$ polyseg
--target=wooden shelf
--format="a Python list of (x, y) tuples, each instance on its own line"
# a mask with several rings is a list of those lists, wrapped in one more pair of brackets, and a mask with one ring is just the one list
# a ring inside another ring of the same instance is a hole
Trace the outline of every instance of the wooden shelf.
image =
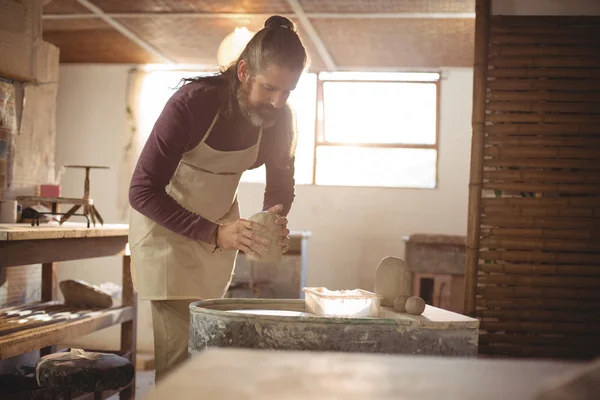
[[(129, 306), (98, 310), (87, 310), (67, 306), (57, 301), (51, 301), (8, 308), (0, 310), (0, 360), (5, 359), (38, 349), (54, 345), (69, 339), (79, 337), (110, 326), (133, 320), (135, 313), (134, 307)], [(29, 315), (14, 315), (18, 311)]]
[[(9, 309), (0, 310), (0, 360), (16, 356), (31, 351), (39, 349), (42, 356), (54, 352), (56, 345), (110, 326), (120, 324), (121, 335), (119, 351), (135, 365), (136, 360), (137, 298), (131, 277), (131, 260), (127, 250), (128, 232), (128, 225), (112, 224), (87, 228), (86, 224), (67, 222), (62, 225), (51, 223), (33, 227), (27, 224), (0, 224), (0, 268), (7, 267), (11, 268), (36, 264), (42, 264), (41, 303), (12, 307), (12, 310), (34, 307), (55, 311), (62, 306), (62, 312), (79, 314), (70, 319), (62, 315), (62, 320), (37, 321), (37, 325), (22, 325), (15, 330), (5, 324), (6, 320), (4, 313)], [(114, 256), (122, 255), (122, 307), (95, 311), (69, 308), (54, 301), (56, 292), (55, 272), (56, 262)], [(121, 392), (121, 398), (133, 400), (135, 396), (135, 376), (130, 387)]]

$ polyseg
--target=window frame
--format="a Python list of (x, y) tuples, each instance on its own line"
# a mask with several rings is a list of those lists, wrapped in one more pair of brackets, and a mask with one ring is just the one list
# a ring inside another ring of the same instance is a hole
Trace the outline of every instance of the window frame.
[[(439, 188), (439, 158), (440, 136), (440, 106), (441, 100), (440, 96), (441, 88), (440, 82), (442, 78), (440, 73), (438, 79), (432, 80), (412, 80), (400, 79), (396, 80), (384, 79), (331, 79), (323, 78), (317, 72), (316, 104), (312, 172), (312, 180), (311, 185), (317, 186), (332, 187), (373, 188), (421, 190), (435, 190)], [(328, 82), (361, 83), (403, 83), (434, 84), (436, 87), (436, 105), (435, 144), (412, 144), (390, 143), (356, 143), (330, 142), (325, 139), (325, 111), (324, 84)], [(319, 146), (332, 147), (349, 147), (387, 149), (403, 148), (408, 149), (431, 149), (436, 150), (435, 173), (435, 184), (432, 188), (416, 187), (386, 186), (373, 186), (355, 185), (357, 186), (327, 184), (323, 185), (317, 184), (317, 154)]]

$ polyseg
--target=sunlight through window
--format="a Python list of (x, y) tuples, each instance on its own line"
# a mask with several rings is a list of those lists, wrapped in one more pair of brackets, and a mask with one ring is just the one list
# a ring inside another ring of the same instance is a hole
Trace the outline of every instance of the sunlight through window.
[[(312, 184), (338, 186), (368, 186), (414, 188), (436, 188), (437, 182), (439, 84), (439, 73), (376, 73), (332, 72), (316, 74), (312, 73), (303, 74), (295, 90), (291, 93), (288, 102), (295, 114), (298, 133), (295, 168), (295, 184)], [(213, 74), (214, 72), (160, 70), (148, 72), (141, 88), (138, 128), (141, 133), (141, 147), (145, 142), (165, 104), (175, 91), (182, 78)], [(266, 180), (265, 166), (243, 173), (242, 182), (264, 184)], [(317, 103), (320, 103), (319, 123), (315, 124)], [(319, 133), (315, 135), (316, 124)]]

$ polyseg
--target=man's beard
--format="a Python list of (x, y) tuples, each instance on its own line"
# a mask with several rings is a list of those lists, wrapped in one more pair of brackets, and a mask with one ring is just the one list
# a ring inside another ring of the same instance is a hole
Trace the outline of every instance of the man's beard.
[(236, 93), (239, 108), (242, 115), (251, 122), (251, 124), (257, 127), (268, 128), (274, 125), (278, 114), (277, 110), (271, 104), (253, 106), (248, 102), (249, 94), (248, 90), (249, 84), (241, 84)]

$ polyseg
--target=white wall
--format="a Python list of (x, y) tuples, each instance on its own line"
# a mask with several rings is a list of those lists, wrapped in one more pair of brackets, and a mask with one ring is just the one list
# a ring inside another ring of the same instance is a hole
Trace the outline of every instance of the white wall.
[(492, 14), (499, 15), (600, 15), (600, 0), (492, 0)]
[[(332, 289), (360, 287), (369, 290), (373, 290), (374, 272), (380, 259), (389, 255), (404, 256), (403, 236), (418, 233), (466, 234), (467, 196), (470, 158), (472, 70), (467, 68), (452, 68), (444, 71), (441, 92), (439, 189), (431, 190), (298, 186), (296, 200), (289, 216), (291, 230), (311, 230), (307, 285), (327, 286)], [(57, 166), (67, 163), (89, 163), (113, 166), (112, 171), (94, 171), (92, 178), (92, 196), (98, 208), (108, 222), (120, 222), (116, 207), (116, 184), (125, 135), (125, 92), (128, 66), (92, 66), (62, 66), (58, 99), (57, 136)], [(66, 263), (59, 270), (58, 279), (77, 278), (98, 284), (110, 280), (117, 282), (121, 279), (119, 258)], [(243, 216), (249, 216), (261, 208), (264, 184), (241, 184), (239, 195)], [(151, 321), (146, 303), (142, 304), (138, 338), (141, 347), (151, 349)], [(63, 178), (64, 195), (78, 195), (82, 188), (82, 176), (71, 172)], [(108, 337), (116, 344), (116, 329), (109, 334), (93, 335), (94, 345)]]
[[(126, 223), (117, 211), (117, 185), (123, 149), (126, 143), (126, 116), (125, 109), (128, 66), (92, 65), (94, 66), (61, 66), (60, 71), (57, 113), (56, 169), (66, 164), (82, 164), (110, 166), (112, 170), (92, 170), (90, 175), (91, 185), (91, 195), (98, 210), (107, 223)], [(107, 282), (121, 283), (121, 256), (84, 260), (60, 263), (57, 268), (57, 278), (59, 282), (64, 279), (80, 279), (96, 284)], [(115, 326), (95, 333), (81, 340), (67, 343), (75, 346), (81, 343), (93, 348), (118, 347), (119, 327)], [(153, 345), (151, 334), (147, 334), (152, 328), (148, 302), (140, 302), (138, 329), (139, 348), (151, 350)], [(61, 183), (63, 197), (81, 196), (83, 191), (84, 174), (82, 170), (66, 170)], [(73, 217), (74, 220), (83, 221), (82, 217)]]

